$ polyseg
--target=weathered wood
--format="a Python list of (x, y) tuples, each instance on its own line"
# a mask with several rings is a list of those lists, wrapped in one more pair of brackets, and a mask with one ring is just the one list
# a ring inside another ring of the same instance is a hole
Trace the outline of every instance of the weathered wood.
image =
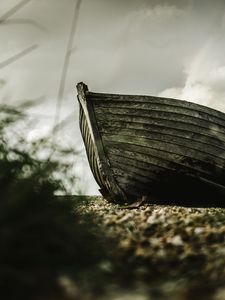
[[(161, 131), (155, 132), (157, 131), (149, 131), (137, 129), (132, 129), (132, 135), (131, 130), (127, 129), (121, 129), (118, 131), (113, 131), (118, 133), (115, 134), (116, 137), (124, 139), (124, 137), (129, 139), (135, 137), (142, 139), (150, 139), (153, 141), (155, 140), (175, 145), (187, 147), (188, 149), (195, 150), (202, 152), (203, 154), (210, 155), (215, 158), (219, 157), (225, 159), (225, 149), (217, 146), (217, 145), (210, 144), (204, 141), (202, 143), (201, 139), (195, 140), (187, 135), (177, 136), (175, 132), (174, 134)], [(102, 130), (101, 132), (103, 137), (110, 138), (112, 134), (112, 129), (111, 131), (107, 130), (108, 131)]]
[(109, 162), (106, 157), (104, 151), (104, 147), (102, 144), (101, 136), (99, 134), (98, 127), (93, 108), (92, 102), (87, 101), (88, 89), (86, 85), (79, 83), (77, 86), (78, 94), (78, 98), (82, 112), (80, 115), (80, 121), (81, 127), (84, 131), (83, 138), (86, 145), (86, 150), (89, 157), (89, 161), (93, 162), (90, 165), (93, 173), (98, 180), (97, 181), (100, 185), (101, 189), (106, 193), (105, 191), (107, 191), (109, 197), (113, 200), (115, 200), (119, 198), (126, 199), (126, 196), (120, 188), (111, 173), (110, 168)]
[[(225, 125), (223, 126), (219, 124), (214, 123), (210, 123), (209, 121), (201, 119), (191, 116), (183, 115), (176, 113), (162, 111), (158, 111), (150, 110), (151, 111), (143, 110), (136, 110), (120, 108), (119, 107), (114, 109), (112, 108), (101, 108), (95, 109), (96, 117), (100, 120), (105, 120), (105, 114), (107, 114), (110, 120), (120, 120), (125, 114), (129, 121), (129, 117), (133, 122), (138, 122), (143, 119), (147, 124), (149, 120), (158, 119), (164, 120), (165, 126), (167, 125), (167, 120), (172, 121), (178, 122), (182, 122), (188, 124), (196, 125), (200, 127), (204, 128), (210, 131), (214, 131), (216, 133), (224, 135), (225, 129)], [(141, 120), (140, 118), (141, 115)]]
[(220, 151), (222, 154), (225, 150), (225, 143), (218, 139), (214, 138), (210, 136), (204, 135), (197, 133), (197, 134), (190, 131), (186, 131), (178, 129), (172, 128), (166, 128), (162, 126), (142, 126), (142, 124), (136, 124), (129, 123), (124, 126), (123, 127), (121, 122), (119, 125), (114, 123), (110, 126), (108, 123), (103, 124), (101, 122), (101, 127), (99, 131), (103, 134), (109, 134), (112, 132), (118, 132), (121, 134), (125, 134), (129, 133), (134, 132), (143, 136), (149, 136), (152, 134), (156, 134), (168, 136), (181, 138), (193, 143), (201, 144), (201, 150), (203, 145), (207, 148), (213, 147), (213, 155), (215, 151)]
[[(172, 194), (185, 189), (191, 191), (199, 187), (203, 191), (207, 187), (211, 186), (215, 190), (225, 191), (225, 114), (201, 105), (179, 100), (148, 96), (105, 94), (87, 92), (86, 97), (86, 104), (88, 108), (88, 119), (85, 129), (81, 120), (81, 131), (87, 136), (86, 141), (89, 145), (86, 149), (92, 171), (97, 174), (96, 178), (100, 177), (107, 182), (100, 183), (100, 187), (107, 191), (111, 198), (118, 199), (118, 195), (121, 201), (126, 201), (127, 198), (145, 195), (162, 191), (164, 189)], [(99, 158), (101, 167), (94, 162), (95, 157)], [(104, 165), (108, 179), (104, 179), (103, 173)], [(89, 131), (95, 136), (91, 143)], [(81, 118), (87, 118), (87, 114), (83, 113)], [(88, 147), (92, 147), (95, 151), (89, 151)], [(114, 190), (110, 185), (113, 181)], [(176, 184), (180, 185), (175, 188)]]
[(134, 192), (136, 196), (140, 196), (140, 191), (141, 191), (143, 195), (148, 194), (149, 194), (149, 184), (155, 184), (155, 182), (152, 182), (151, 179), (148, 179), (148, 181), (143, 178), (140, 179), (139, 177), (135, 176), (127, 175), (127, 177), (124, 177), (124, 174), (120, 174), (122, 175), (117, 175), (117, 177), (123, 189), (126, 190), (128, 195), (132, 195), (132, 192)]
[(171, 171), (176, 171), (177, 173), (178, 167), (180, 172), (187, 172), (191, 174), (195, 173), (198, 174), (202, 174), (210, 176), (210, 172), (205, 172), (199, 168), (194, 169), (186, 164), (182, 165), (168, 159), (162, 159), (158, 154), (158, 157), (152, 154), (148, 155), (136, 152), (121, 150), (112, 147), (108, 152), (108, 156), (112, 162), (112, 166), (114, 166), (114, 162), (119, 162), (121, 166), (126, 165), (138, 166), (141, 170), (150, 170), (156, 174), (165, 173)]
[(105, 102), (108, 103), (112, 101), (116, 101), (118, 102), (118, 106), (120, 106), (119, 103), (125, 101), (129, 101), (133, 103), (147, 103), (145, 102), (151, 103), (155, 103), (160, 105), (163, 104), (170, 106), (178, 106), (186, 108), (193, 109), (194, 111), (203, 112), (214, 116), (220, 118), (225, 121), (225, 114), (217, 110), (198, 104), (182, 100), (175, 99), (171, 98), (157, 97), (153, 96), (131, 95), (112, 94), (98, 93), (89, 92), (89, 99), (91, 99), (91, 101), (96, 101), (100, 100)]
[[(182, 116), (188, 116), (200, 119), (205, 120), (208, 122), (213, 122), (213, 124), (217, 124), (223, 126), (224, 128), (224, 124), (225, 120), (223, 119), (205, 112), (197, 111), (188, 107), (183, 107), (172, 105), (166, 105), (168, 104), (146, 102), (140, 103), (133, 103), (130, 101), (119, 101), (121, 102), (111, 101), (106, 103), (103, 101), (95, 101), (97, 102), (95, 108), (96, 112), (101, 112), (106, 110), (110, 112), (111, 108), (113, 112), (114, 111), (118, 109), (118, 104), (119, 104), (119, 109), (127, 111), (127, 112), (141, 110), (146, 112), (144, 113), (149, 113), (149, 111), (161, 112), (178, 114)], [(139, 113), (136, 114), (139, 115)]]
[[(190, 161), (184, 161), (183, 163), (179, 163), (166, 155), (163, 158), (163, 153), (151, 152), (145, 151), (149, 154), (145, 154), (138, 152), (136, 152), (132, 149), (128, 149), (131, 151), (127, 151), (123, 149), (117, 149), (112, 146), (107, 154), (109, 158), (112, 162), (112, 166), (114, 165), (114, 161), (119, 161), (122, 166), (128, 164), (139, 167), (144, 170), (150, 170), (156, 173), (161, 174), (167, 174), (170, 172), (176, 172), (177, 176), (180, 174), (185, 174), (194, 175), (199, 177), (206, 178), (219, 182), (224, 182), (224, 170), (215, 168), (214, 171), (210, 170), (210, 169), (203, 165), (195, 165)], [(142, 172), (140, 169), (140, 173)]]
[[(222, 158), (203, 153), (202, 151), (197, 151), (185, 146), (167, 142), (155, 139), (140, 138), (135, 136), (136, 135), (131, 136), (127, 136), (117, 135), (112, 134), (112, 135), (103, 135), (103, 141), (107, 148), (113, 143), (114, 147), (120, 148), (122, 144), (129, 149), (130, 146), (135, 146), (137, 152), (139, 152), (141, 147), (146, 148), (144, 149), (149, 149), (149, 153), (151, 151), (150, 149), (160, 150), (167, 153), (174, 155), (174, 160), (180, 163), (188, 159), (192, 163), (199, 161), (200, 166), (205, 163), (207, 168), (208, 168), (210, 164), (219, 168), (224, 168), (225, 162)], [(176, 155), (180, 156), (179, 161)]]
[(129, 176), (131, 176), (135, 178), (139, 178), (143, 180), (147, 183), (148, 182), (151, 180), (158, 180), (159, 178), (160, 171), (152, 170), (152, 168), (141, 167), (139, 163), (133, 164), (124, 159), (119, 159), (116, 156), (112, 165), (112, 170), (114, 175), (123, 175), (124, 177), (125, 178)]
[(147, 123), (120, 121), (115, 121), (105, 120), (100, 123), (101, 126), (99, 130), (101, 132), (115, 132), (119, 131), (123, 129), (129, 129), (131, 133), (134, 130), (142, 130), (152, 132), (160, 132), (163, 134), (169, 134), (183, 137), (183, 135), (193, 140), (199, 140), (206, 143), (210, 145), (214, 145), (224, 150), (225, 148), (225, 135), (219, 134), (221, 135), (213, 135), (211, 130), (206, 130), (203, 128), (189, 124), (184, 124), (180, 122), (173, 122), (175, 121), (169, 122), (167, 120), (167, 127), (164, 126), (164, 120), (156, 120), (155, 118), (154, 123), (147, 124)]

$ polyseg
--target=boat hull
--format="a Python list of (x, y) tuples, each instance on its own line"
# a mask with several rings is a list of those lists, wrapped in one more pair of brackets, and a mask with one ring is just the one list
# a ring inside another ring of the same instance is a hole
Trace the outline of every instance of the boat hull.
[(106, 94), (89, 92), (86, 86), (80, 82), (78, 86), (78, 97), (80, 104), (80, 125), (91, 169), (97, 181), (104, 196), (112, 200), (123, 202), (131, 201), (139, 197), (155, 195), (159, 197), (182, 197), (187, 199), (196, 195), (202, 195), (217, 191), (224, 194), (225, 178), (225, 114), (207, 107), (185, 101), (149, 96)]

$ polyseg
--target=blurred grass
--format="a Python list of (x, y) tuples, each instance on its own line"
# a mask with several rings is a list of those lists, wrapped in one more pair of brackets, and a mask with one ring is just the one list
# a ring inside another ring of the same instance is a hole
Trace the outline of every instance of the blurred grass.
[[(111, 242), (106, 241), (105, 235), (97, 225), (90, 214), (85, 216), (79, 214), (76, 209), (79, 201), (74, 202), (71, 198), (55, 196), (59, 194), (68, 195), (74, 190), (79, 191), (78, 179), (74, 176), (72, 160), (80, 154), (74, 149), (62, 147), (54, 142), (56, 133), (64, 124), (59, 124), (61, 103), (63, 98), (66, 75), (73, 46), (73, 40), (81, 1), (75, 2), (73, 20), (62, 72), (56, 107), (56, 116), (52, 135), (46, 138), (41, 138), (28, 142), (24, 128), (33, 128), (26, 118), (25, 109), (30, 106), (30, 102), (23, 103), (17, 108), (6, 105), (0, 105), (0, 242), (0, 294), (4, 300), (11, 299), (81, 299), (82, 295), (92, 293), (97, 296), (104, 288), (101, 282), (105, 282), (107, 276), (102, 269), (102, 264), (109, 258), (107, 248)], [(0, 17), (0, 25), (15, 24), (28, 24), (45, 30), (41, 25), (29, 19), (9, 19), (31, 0), (22, 0)], [(6, 67), (36, 49), (40, 45), (36, 44), (27, 48), (6, 60), (0, 62), (0, 68)]]
[[(85, 217), (78, 214), (75, 209), (77, 204), (69, 198), (54, 196), (59, 191), (63, 191), (66, 196), (67, 191), (60, 177), (54, 175), (60, 173), (64, 177), (70, 176), (69, 180), (75, 185), (77, 180), (72, 175), (68, 175), (70, 164), (61, 162), (60, 157), (74, 154), (73, 150), (60, 148), (55, 146), (52, 155), (40, 160), (37, 154), (40, 150), (50, 153), (48, 140), (42, 139), (29, 144), (21, 137), (17, 142), (17, 137), (10, 133), (24, 117), (23, 113), (18, 109), (4, 105), (0, 107), (0, 196), (0, 290), (5, 299), (54, 299), (78, 299), (79, 295), (77, 284), (85, 289), (99, 289), (98, 281), (103, 277), (100, 267), (101, 262), (105, 260), (108, 254), (104, 245), (104, 235), (94, 222), (91, 215)], [(96, 281), (91, 279), (98, 274)]]

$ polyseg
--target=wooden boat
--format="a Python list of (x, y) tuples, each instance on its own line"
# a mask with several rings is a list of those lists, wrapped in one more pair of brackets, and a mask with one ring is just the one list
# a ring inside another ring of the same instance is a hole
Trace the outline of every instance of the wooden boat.
[(90, 92), (85, 84), (79, 82), (77, 86), (80, 108), (80, 127), (86, 149), (87, 155), (91, 169), (103, 195), (110, 200), (122, 202), (132, 201), (142, 196), (154, 196), (160, 198), (166, 197), (172, 199), (190, 199), (195, 196), (202, 201), (208, 196), (215, 197), (215, 193), (219, 193), (223, 199), (225, 192), (225, 114), (216, 110), (200, 105), (181, 100), (150, 96), (109, 94)]

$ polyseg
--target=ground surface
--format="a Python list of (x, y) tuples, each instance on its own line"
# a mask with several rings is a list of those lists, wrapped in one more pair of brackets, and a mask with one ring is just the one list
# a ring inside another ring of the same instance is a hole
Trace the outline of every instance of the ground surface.
[[(145, 204), (137, 209), (125, 209), (117, 205), (109, 203), (101, 197), (82, 197), (76, 210), (85, 215), (93, 215), (96, 223), (105, 235), (105, 242), (113, 240), (109, 250), (110, 254), (108, 259), (102, 262), (101, 268), (107, 275), (108, 279), (104, 293), (97, 299), (121, 300), (170, 299), (177, 300), (202, 299), (225, 300), (225, 208), (196, 208)], [(74, 197), (74, 201), (78, 201), (78, 197)]]

